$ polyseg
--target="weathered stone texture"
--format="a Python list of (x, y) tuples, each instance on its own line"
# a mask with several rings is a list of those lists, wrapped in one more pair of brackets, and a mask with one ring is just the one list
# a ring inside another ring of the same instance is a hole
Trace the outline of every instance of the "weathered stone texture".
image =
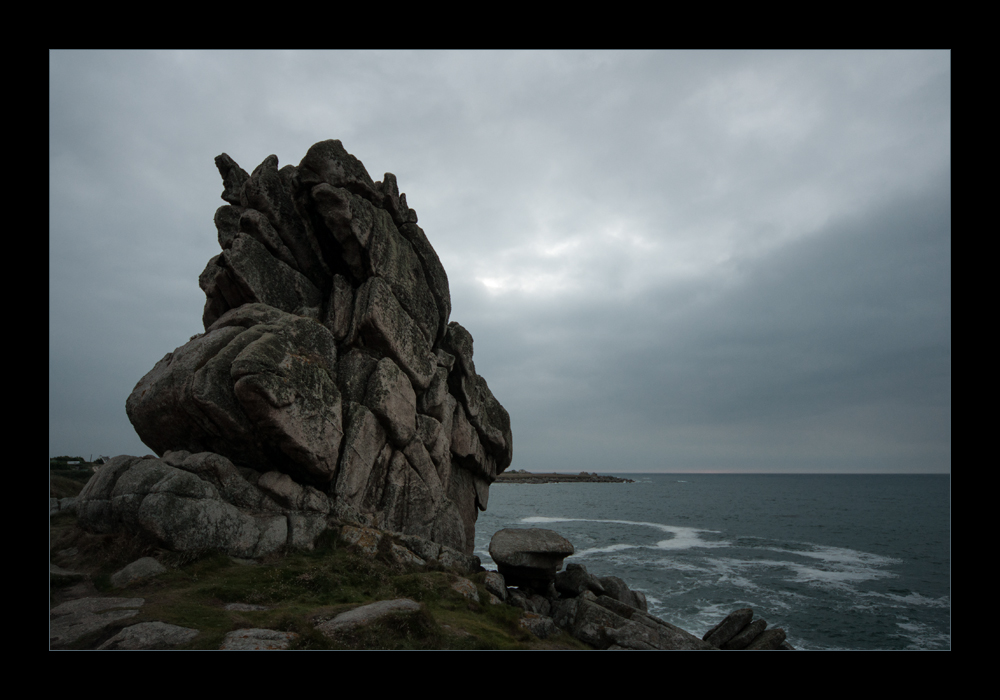
[(715, 646), (720, 647), (729, 641), (751, 621), (753, 616), (753, 610), (750, 608), (742, 608), (731, 613), (718, 624), (705, 633), (703, 639)]
[(420, 604), (410, 599), (402, 598), (391, 600), (386, 600), (358, 607), (354, 609), (340, 614), (330, 620), (316, 625), (316, 629), (324, 635), (331, 636), (341, 632), (347, 632), (356, 628), (369, 625), (389, 615), (412, 613), (420, 611)]
[[(187, 514), (187, 523), (147, 527), (178, 546), (193, 546), (176, 528), (205, 527), (243, 553), (262, 551), (276, 542), (307, 542), (320, 527), (317, 512), (344, 513), (389, 529), (428, 538), (471, 555), (477, 512), (487, 507), (489, 484), (512, 463), (510, 417), (475, 370), (471, 333), (450, 319), (451, 303), (447, 274), (391, 172), (377, 183), (338, 140), (316, 143), (297, 166), (281, 166), (272, 154), (249, 174), (225, 153), (216, 158), (226, 204), (214, 216), (221, 253), (210, 260), (198, 280), (207, 297), (202, 320), (206, 331), (167, 355), (138, 383), (126, 403), (127, 413), (141, 439), (164, 461), (154, 467), (123, 456), (100, 479), (120, 491), (116, 500), (100, 486), (83, 500), (81, 521), (104, 531), (174, 508)], [(168, 467), (185, 475), (166, 477)]]
[(129, 626), (99, 646), (98, 650), (130, 650), (161, 649), (186, 643), (195, 638), (199, 633), (198, 629), (187, 628), (158, 621), (151, 621)]
[(101, 598), (83, 598), (68, 601), (50, 609), (50, 647), (56, 648), (69, 644), (84, 636), (101, 630), (138, 614), (140, 607), (145, 603), (144, 598), (103, 597)]
[(489, 551), (499, 570), (509, 585), (524, 586), (536, 589), (548, 588), (555, 580), (557, 571), (561, 570), (564, 558), (573, 554), (575, 550), (572, 544), (560, 535), (550, 530), (538, 528), (522, 529), (507, 528), (496, 532), (490, 542)]
[(627, 650), (718, 650), (720, 645), (725, 649), (767, 649), (792, 648), (785, 642), (783, 629), (765, 630), (766, 621), (749, 622), (754, 614), (750, 608), (736, 611), (706, 633), (703, 639), (648, 613), (645, 596), (641, 592), (630, 590), (623, 580), (617, 577), (594, 577), (580, 563), (568, 563), (564, 572), (556, 573), (564, 556), (573, 555), (573, 545), (553, 531), (508, 529), (497, 532), (490, 544), (490, 553), (500, 572), (488, 574), (485, 587), (494, 596), (498, 585), (512, 584), (503, 597), (508, 604), (524, 610), (521, 626), (540, 637), (549, 636), (557, 627), (584, 642), (600, 649)]

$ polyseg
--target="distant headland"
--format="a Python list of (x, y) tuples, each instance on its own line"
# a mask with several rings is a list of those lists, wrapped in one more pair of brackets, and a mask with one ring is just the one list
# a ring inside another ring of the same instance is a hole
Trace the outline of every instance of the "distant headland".
[(528, 483), (532, 484), (551, 483), (565, 483), (569, 482), (578, 483), (634, 483), (634, 480), (606, 475), (599, 475), (595, 473), (580, 472), (579, 474), (555, 473), (532, 473), (521, 470), (509, 470), (498, 475), (494, 484), (507, 483)]

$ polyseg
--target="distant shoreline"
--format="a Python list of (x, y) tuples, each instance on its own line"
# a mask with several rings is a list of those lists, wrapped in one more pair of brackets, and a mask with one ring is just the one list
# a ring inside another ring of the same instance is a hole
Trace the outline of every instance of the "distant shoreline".
[(522, 471), (505, 472), (498, 475), (494, 484), (505, 483), (527, 483), (531, 484), (554, 483), (635, 483), (632, 479), (582, 472), (578, 474), (554, 473), (530, 473)]

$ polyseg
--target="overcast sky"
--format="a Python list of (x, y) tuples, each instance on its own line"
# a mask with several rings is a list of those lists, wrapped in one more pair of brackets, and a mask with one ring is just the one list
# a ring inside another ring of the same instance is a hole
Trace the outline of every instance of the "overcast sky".
[(532, 471), (951, 472), (951, 71), (949, 52), (194, 52), (52, 51), (50, 57), (49, 455), (148, 454), (125, 414), (125, 402), (136, 382), (164, 356), (200, 332), (204, 298), (197, 277), (219, 249), (213, 218), (223, 188), (213, 157), (228, 152), (248, 173), (272, 152), (280, 164), (298, 164), (312, 143), (335, 137), (379, 180), (391, 171), (449, 274), (453, 315), (475, 338), (475, 365), (512, 418), (514, 468)]

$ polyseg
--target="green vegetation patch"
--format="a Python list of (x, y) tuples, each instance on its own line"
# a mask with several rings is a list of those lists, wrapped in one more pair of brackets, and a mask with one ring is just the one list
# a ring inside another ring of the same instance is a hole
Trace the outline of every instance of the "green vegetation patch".
[[(138, 615), (113, 628), (72, 645), (76, 648), (94, 648), (127, 625), (156, 620), (199, 630), (199, 635), (184, 646), (193, 649), (219, 649), (227, 632), (256, 627), (296, 633), (292, 649), (493, 649), (588, 648), (563, 633), (549, 640), (540, 640), (520, 627), (521, 610), (505, 605), (490, 604), (481, 573), (467, 577), (476, 584), (481, 602), (475, 603), (452, 588), (461, 577), (448, 571), (407, 569), (392, 560), (388, 546), (371, 557), (339, 541), (334, 532), (323, 533), (313, 551), (284, 551), (250, 563), (213, 551), (178, 553), (158, 549), (155, 543), (129, 534), (97, 535), (84, 532), (67, 520), (52, 551), (73, 547), (75, 569), (90, 572), (93, 585), (102, 595), (140, 597), (146, 600)], [(328, 637), (316, 630), (318, 625), (362, 604), (405, 597), (421, 603), (421, 610), (395, 614), (368, 626)], [(169, 571), (118, 589), (111, 586), (109, 575), (142, 556), (155, 556)], [(225, 605), (235, 603), (264, 606), (266, 610), (227, 610)], [(65, 592), (51, 590), (53, 604)]]

